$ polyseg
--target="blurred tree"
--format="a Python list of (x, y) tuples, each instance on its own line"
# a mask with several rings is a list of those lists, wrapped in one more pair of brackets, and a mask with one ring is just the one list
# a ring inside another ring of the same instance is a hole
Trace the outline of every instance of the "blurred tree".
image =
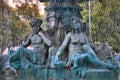
[[(119, 24), (120, 20), (120, 1), (118, 0), (93, 0), (95, 1), (91, 1), (91, 17), (92, 33), (92, 37), (94, 41), (108, 41), (109, 44), (115, 48), (118, 48), (120, 51), (120, 22)], [(0, 0), (0, 46), (2, 49), (3, 51), (7, 46), (11, 45), (15, 46), (17, 42), (18, 43), (21, 40), (31, 32), (31, 28), (29, 26), (27, 22), (22, 22), (19, 18), (21, 14), (25, 19), (29, 19), (33, 17), (42, 17), (39, 15), (38, 8), (35, 4), (31, 4), (31, 5), (27, 3), (22, 4), (21, 6), (17, 6), (17, 10), (16, 11), (11, 8), (2, 1), (4, 0)], [(83, 11), (81, 13), (83, 14), (83, 18), (85, 22), (88, 22), (88, 2), (85, 2), (81, 4)], [(45, 5), (48, 5), (48, 3), (45, 3)], [(45, 26), (47, 25), (42, 25)], [(18, 16), (15, 16), (16, 15)]]
[(21, 6), (16, 5), (17, 9), (17, 11), (18, 15), (22, 15), (24, 18), (28, 19), (34, 17), (41, 17), (39, 13), (39, 10), (36, 4), (34, 4), (22, 3)]
[[(118, 0), (93, 0), (95, 1), (91, 1), (91, 16), (92, 36), (94, 42), (97, 41), (106, 41), (112, 46), (119, 49), (120, 51), (120, 45), (119, 47), (120, 41), (120, 22), (119, 24), (120, 20), (120, 1)], [(82, 3), (81, 5), (83, 9), (83, 11), (82, 12), (84, 21), (88, 22), (88, 2), (84, 2), (86, 3)]]
[(19, 18), (20, 17), (16, 16), (16, 11), (14, 10), (6, 4), (1, 0), (0, 3), (0, 47), (2, 51), (8, 46), (15, 46), (19, 44), (22, 39), (23, 41), (23, 38), (29, 34), (30, 34), (31, 30), (31, 29), (27, 23), (26, 22), (22, 22)]

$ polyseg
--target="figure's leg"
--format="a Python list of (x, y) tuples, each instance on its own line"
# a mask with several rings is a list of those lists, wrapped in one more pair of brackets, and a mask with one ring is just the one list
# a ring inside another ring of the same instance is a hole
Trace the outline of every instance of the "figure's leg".
[(73, 60), (73, 67), (70, 69), (74, 69), (78, 67), (78, 63), (79, 61), (78, 57), (75, 57)]
[(15, 61), (19, 59), (20, 58), (21, 60), (22, 57), (20, 56), (26, 53), (26, 49), (23, 47), (21, 47), (19, 48), (18, 49), (14, 51), (10, 51), (9, 53), (10, 55), (10, 59), (11, 61)]
[(12, 51), (10, 50), (9, 52), (10, 62), (13, 62), (18, 60), (20, 55), (20, 54), (17, 53), (17, 51)]
[(85, 66), (80, 66), (80, 67), (76, 69), (76, 75), (78, 79), (83, 80), (84, 80), (84, 79), (86, 75), (86, 71), (87, 73), (86, 68)]
[(11, 62), (10, 65), (11, 66), (16, 69), (20, 69), (21, 67), (21, 63), (17, 61), (18, 62), (14, 61), (16, 62)]
[(101, 61), (96, 57), (93, 58), (92, 56), (88, 55), (85, 56), (85, 57), (87, 61), (95, 65), (99, 65), (98, 66), (106, 68), (112, 70), (117, 70), (118, 68), (118, 66), (116, 65), (109, 64), (102, 61)]
[(119, 69), (118, 65), (114, 65), (106, 63), (102, 61), (100, 61), (100, 60), (92, 49), (88, 46), (88, 48), (86, 45), (87, 50), (86, 54), (85, 59), (86, 60), (91, 63), (95, 65), (97, 65), (101, 67), (107, 68), (111, 70), (115, 70)]
[(13, 51), (15, 52), (10, 55), (10, 62), (15, 65), (15, 64), (18, 65), (14, 62), (18, 61), (16, 62), (20, 63), (19, 67), (21, 65), (23, 67), (25, 59), (32, 63), (34, 63), (36, 60), (35, 56), (36, 58), (35, 54), (36, 53), (34, 53), (30, 50), (27, 49), (23, 47), (21, 47), (15, 51)]
[(75, 69), (76, 68), (80, 65), (81, 66), (85, 66), (85, 63), (84, 63), (86, 59), (85, 60), (86, 54), (79, 54), (75, 56), (72, 58), (73, 63), (73, 67), (70, 69)]

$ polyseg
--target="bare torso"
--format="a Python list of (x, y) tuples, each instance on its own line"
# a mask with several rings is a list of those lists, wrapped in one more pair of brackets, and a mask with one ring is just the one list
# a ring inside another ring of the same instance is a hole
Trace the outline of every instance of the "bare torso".
[(33, 46), (35, 52), (39, 52), (43, 50), (45, 47), (45, 45), (40, 35), (35, 34), (31, 36), (30, 39), (31, 42)]
[(81, 53), (81, 46), (86, 43), (88, 43), (88, 41), (87, 36), (83, 33), (76, 33), (72, 34), (72, 32), (70, 38), (69, 51), (69, 56), (75, 55), (76, 54)]
[(72, 56), (76, 56), (74, 55), (79, 54), (81, 53), (81, 46), (84, 44), (88, 43), (88, 39), (86, 35), (87, 34), (80, 32), (82, 33), (75, 33), (69, 32), (66, 36), (63, 43), (62, 44), (58, 50), (57, 55), (61, 55), (61, 54), (66, 47), (69, 46), (68, 58)]

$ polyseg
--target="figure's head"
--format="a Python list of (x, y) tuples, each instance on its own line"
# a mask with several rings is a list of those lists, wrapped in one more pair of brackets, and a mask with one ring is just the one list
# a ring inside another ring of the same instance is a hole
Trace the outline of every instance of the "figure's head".
[(50, 11), (47, 15), (47, 20), (48, 24), (47, 22), (48, 28), (53, 29), (56, 27), (56, 21), (55, 12), (54, 11)]
[(29, 24), (30, 24), (33, 30), (33, 33), (37, 33), (42, 30), (41, 26), (42, 22), (42, 20), (37, 18), (32, 18)]
[(81, 32), (82, 30), (82, 25), (83, 27), (82, 22), (79, 18), (73, 17), (73, 26), (72, 26), (74, 31), (77, 32)]

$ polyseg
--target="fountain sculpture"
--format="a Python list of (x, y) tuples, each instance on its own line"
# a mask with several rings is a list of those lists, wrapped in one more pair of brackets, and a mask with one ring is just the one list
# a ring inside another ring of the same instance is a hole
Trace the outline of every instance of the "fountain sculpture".
[[(113, 63), (107, 63), (99, 59), (96, 54), (96, 50), (93, 43), (92, 42), (89, 32), (89, 26), (86, 26), (82, 21), (82, 16), (79, 12), (83, 10), (82, 9), (78, 4), (79, 3), (84, 2), (84, 0), (39, 0), (42, 2), (49, 2), (49, 4), (46, 8), (47, 13), (47, 17), (46, 18), (48, 27), (48, 31), (44, 32), (40, 27), (42, 23), (42, 19), (33, 18), (30, 23), (31, 26), (33, 30), (33, 33), (29, 36), (27, 40), (18, 50), (14, 51), (10, 50), (9, 53), (10, 59), (10, 63), (13, 68), (17, 69), (19, 78), (23, 77), (22, 79), (29, 80), (33, 80), (31, 79), (38, 80), (78, 80), (76, 79), (85, 80), (117, 80), (117, 72), (116, 72), (119, 68), (117, 64)], [(34, 50), (32, 51), (25, 48), (31, 44), (33, 44)], [(92, 65), (99, 67), (97, 70), (96, 67), (91, 66)], [(24, 73), (25, 75), (24, 77), (21, 73)], [(89, 65), (92, 67), (87, 66)], [(88, 1), (90, 0), (85, 0)]]

